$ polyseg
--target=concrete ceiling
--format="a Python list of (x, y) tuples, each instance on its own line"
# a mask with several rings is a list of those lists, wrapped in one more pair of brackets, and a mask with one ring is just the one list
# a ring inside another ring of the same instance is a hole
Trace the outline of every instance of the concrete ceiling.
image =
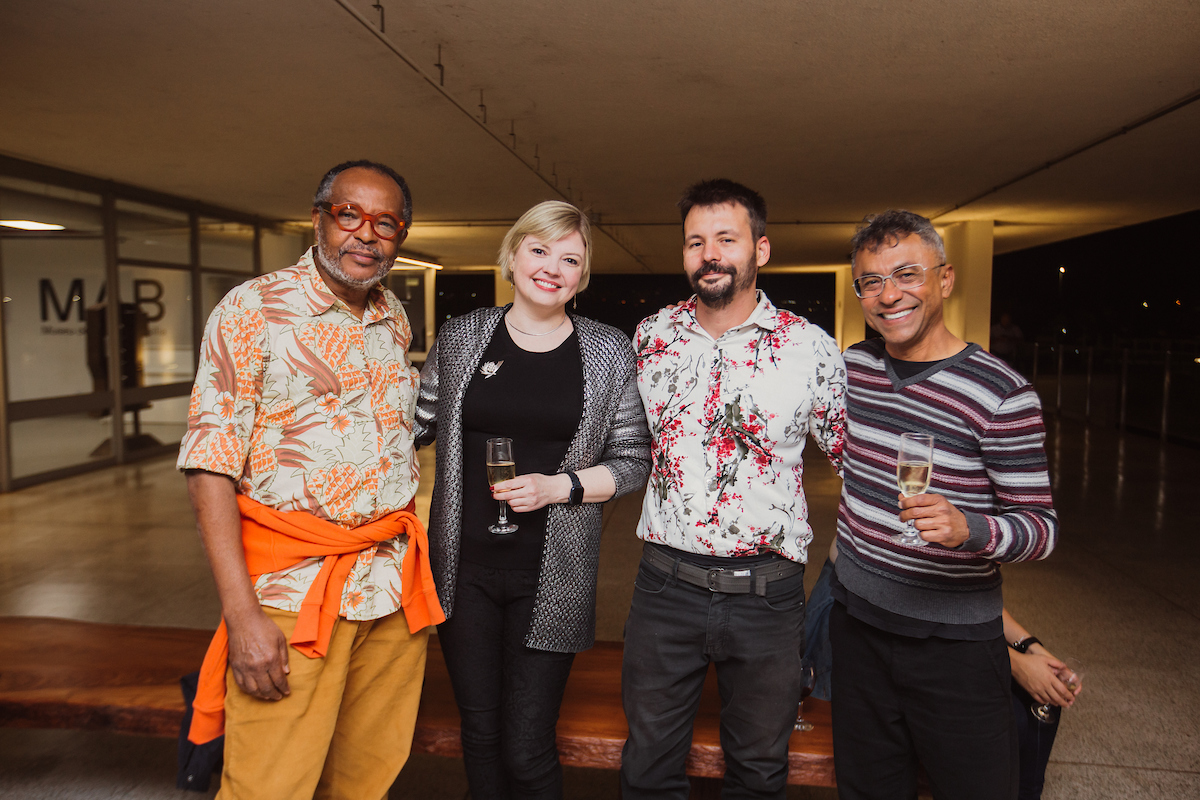
[[(385, 33), (370, 0), (173, 0), (0, 2), (0, 153), (273, 217), (304, 220), (319, 174), (341, 159), (366, 157), (390, 163), (407, 176), (414, 190), (416, 219), (408, 246), (450, 265), (491, 264), (506, 224), (538, 200), (567, 195), (598, 214), (597, 271), (679, 270), (678, 196), (687, 183), (706, 177), (729, 176), (759, 189), (769, 202), (774, 265), (841, 264), (856, 219), (887, 207), (908, 207), (944, 221), (996, 219), (996, 250), (1002, 252), (1200, 208), (1200, 101), (1200, 28), (1200, 5), (1193, 0), (1054, 0), (972, 3), (811, 0), (803, 3), (697, 0), (382, 2)], [(438, 45), (445, 83), (439, 85)]]

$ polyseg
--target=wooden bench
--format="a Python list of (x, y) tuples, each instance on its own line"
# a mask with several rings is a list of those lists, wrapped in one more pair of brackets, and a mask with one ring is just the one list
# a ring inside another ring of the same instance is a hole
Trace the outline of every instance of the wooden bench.
[[(184, 711), (178, 678), (199, 668), (212, 632), (190, 629), (101, 624), (39, 617), (0, 617), (0, 726), (105, 730), (176, 738)], [(627, 734), (620, 693), (622, 645), (604, 641), (577, 656), (567, 687), (558, 727), (558, 745), (563, 765), (615, 770), (619, 767), (621, 750)], [(421, 704), (414, 737), (413, 752), (460, 758), (459, 717), (437, 639), (432, 637)], [(817, 726), (814, 731), (792, 734), (789, 756), (789, 784), (834, 786), (830, 706), (810, 698), (805, 702), (804, 715)], [(687, 772), (697, 780), (694, 796), (712, 796), (725, 770), (719, 739), (719, 700), (711, 671), (697, 717)]]

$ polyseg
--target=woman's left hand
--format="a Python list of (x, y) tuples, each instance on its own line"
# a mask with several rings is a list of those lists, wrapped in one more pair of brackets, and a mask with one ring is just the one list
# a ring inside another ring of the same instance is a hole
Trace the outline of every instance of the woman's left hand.
[(566, 474), (546, 475), (538, 473), (531, 473), (517, 476), (514, 480), (501, 482), (491, 487), (494, 499), (507, 502), (510, 508), (515, 512), (522, 513), (537, 510), (549, 504), (566, 502), (570, 498), (571, 480)]

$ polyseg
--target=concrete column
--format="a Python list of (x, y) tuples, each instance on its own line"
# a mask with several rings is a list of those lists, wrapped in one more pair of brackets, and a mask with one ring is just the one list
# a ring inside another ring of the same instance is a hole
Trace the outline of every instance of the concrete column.
[(494, 271), (495, 303), (496, 307), (501, 307), (513, 301), (515, 296), (513, 286), (501, 277), (501, 271), (498, 266)]
[(944, 308), (945, 321), (950, 331), (967, 341), (976, 343), (985, 348), (990, 346), (992, 264), (994, 223), (990, 220), (972, 220), (951, 224), (940, 230), (944, 240), (947, 263), (954, 265), (955, 287)]
[(427, 269), (424, 272), (424, 306), (426, 354), (433, 344), (441, 321), (435, 318), (436, 299), (436, 283), (439, 270)]
[(865, 321), (860, 302), (854, 291), (851, 268), (848, 264), (838, 268), (836, 275), (836, 292), (835, 323), (836, 337), (839, 347), (843, 350), (865, 339)]

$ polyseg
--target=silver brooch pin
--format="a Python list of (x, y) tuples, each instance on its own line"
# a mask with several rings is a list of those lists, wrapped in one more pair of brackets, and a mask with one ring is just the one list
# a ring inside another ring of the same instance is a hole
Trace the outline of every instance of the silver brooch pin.
[(484, 377), (486, 379), (495, 376), (503, 363), (502, 359), (501, 361), (491, 362), (486, 362), (481, 365), (480, 372)]

